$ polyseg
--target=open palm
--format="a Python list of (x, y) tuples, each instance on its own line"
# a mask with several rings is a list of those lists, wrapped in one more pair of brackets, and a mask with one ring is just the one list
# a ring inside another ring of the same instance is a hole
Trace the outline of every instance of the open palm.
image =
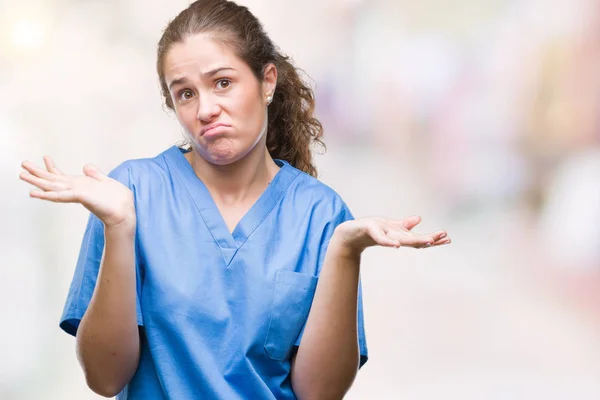
[(345, 222), (339, 225), (337, 229), (342, 239), (345, 243), (353, 248), (361, 250), (369, 247), (378, 245), (386, 247), (403, 247), (423, 248), (452, 243), (445, 230), (440, 230), (436, 232), (427, 234), (420, 234), (413, 231), (413, 228), (417, 226), (421, 221), (421, 217), (417, 216), (413, 216), (402, 220), (398, 220), (379, 217), (361, 218)]
[(38, 188), (31, 191), (30, 196), (35, 198), (58, 203), (80, 203), (101, 220), (108, 226), (114, 226), (135, 217), (133, 194), (129, 188), (104, 174), (91, 164), (84, 165), (83, 171), (84, 175), (65, 175), (55, 165), (51, 157), (44, 157), (46, 169), (40, 168), (30, 161), (23, 162), (22, 166), (25, 170), (20, 174), (20, 178)]

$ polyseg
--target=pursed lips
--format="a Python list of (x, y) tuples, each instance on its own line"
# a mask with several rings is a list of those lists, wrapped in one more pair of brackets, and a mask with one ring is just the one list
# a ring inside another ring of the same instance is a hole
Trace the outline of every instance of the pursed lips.
[(201, 136), (203, 136), (212, 132), (210, 131), (214, 131), (218, 128), (225, 127), (230, 127), (229, 125), (221, 123), (215, 123), (213, 124), (207, 125), (206, 127), (202, 128), (200, 135)]

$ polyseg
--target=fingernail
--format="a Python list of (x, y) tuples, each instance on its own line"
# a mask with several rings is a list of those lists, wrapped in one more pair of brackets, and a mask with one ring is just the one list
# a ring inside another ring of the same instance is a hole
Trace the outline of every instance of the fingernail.
[(446, 238), (447, 234), (446, 233), (442, 233), (440, 236), (440, 239), (442, 239)]

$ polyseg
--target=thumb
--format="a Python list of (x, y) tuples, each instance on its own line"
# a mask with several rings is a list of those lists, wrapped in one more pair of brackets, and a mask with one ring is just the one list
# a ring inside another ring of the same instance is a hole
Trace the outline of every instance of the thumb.
[(407, 230), (411, 230), (421, 222), (421, 217), (419, 216), (409, 216), (411, 217), (406, 218), (402, 221), (403, 225)]
[(97, 180), (102, 180), (106, 179), (106, 175), (101, 172), (98, 168), (91, 164), (86, 164), (83, 168), (83, 173), (87, 176), (88, 176)]

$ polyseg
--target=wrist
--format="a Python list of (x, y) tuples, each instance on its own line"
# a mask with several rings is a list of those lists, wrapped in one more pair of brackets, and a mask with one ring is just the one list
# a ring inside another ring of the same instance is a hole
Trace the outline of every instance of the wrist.
[(104, 222), (105, 228), (106, 233), (122, 234), (134, 234), (136, 229), (136, 222), (137, 224), (135, 213), (122, 218), (117, 221), (112, 222), (108, 223)]
[(354, 246), (343, 240), (342, 235), (334, 233), (329, 244), (328, 252), (332, 252), (336, 257), (355, 260), (360, 258), (364, 248)]

